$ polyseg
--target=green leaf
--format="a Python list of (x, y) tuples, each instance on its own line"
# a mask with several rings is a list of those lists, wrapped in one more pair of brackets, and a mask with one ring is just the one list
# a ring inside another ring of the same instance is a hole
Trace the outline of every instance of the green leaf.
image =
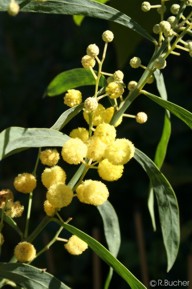
[[(53, 14), (77, 15), (82, 15), (106, 20), (115, 22), (127, 27), (132, 30), (138, 33), (143, 37), (149, 40), (149, 41), (156, 42), (156, 41), (146, 30), (127, 15), (123, 13), (116, 9), (104, 4), (89, 0), (48, 0), (43, 2), (39, 1), (31, 1), (23, 4), (23, 7), (21, 4), (21, 11), (26, 12), (50, 13)], [(2, 10), (6, 10), (8, 5), (9, 1), (7, 0)]]
[[(80, 26), (85, 17), (81, 15), (74, 15), (73, 17), (73, 21), (74, 21), (76, 25)], [(110, 0), (95, 0), (95, 2), (102, 3), (104, 4), (105, 3), (109, 1)]]
[(25, 264), (11, 263), (0, 263), (0, 277), (8, 279), (14, 282), (19, 286), (26, 289), (70, 289), (70, 288), (52, 275), (48, 273), (41, 269), (39, 269), (30, 265)]
[(82, 110), (83, 106), (83, 104), (80, 104), (80, 105), (70, 108), (63, 112), (58, 119), (51, 128), (52, 129), (56, 130), (60, 130), (69, 122)]
[(148, 175), (153, 189), (157, 200), (160, 221), (163, 238), (165, 248), (167, 256), (167, 271), (169, 271), (173, 265), (177, 256), (179, 247), (180, 239), (179, 209), (176, 196), (170, 184), (163, 174), (159, 170), (153, 161), (142, 152), (140, 150), (136, 149), (134, 157), (135, 159), (141, 166)]
[[(102, 218), (104, 227), (104, 232), (107, 244), (110, 252), (116, 257), (119, 251), (121, 240), (119, 223), (117, 215), (112, 205), (108, 200), (101, 205), (97, 207), (100, 214)], [(110, 268), (107, 279), (106, 278), (105, 288), (108, 288), (112, 278), (113, 274), (113, 270), (114, 269)]]
[(78, 26), (80, 26), (85, 17), (81, 15), (74, 15), (73, 18), (74, 23)]
[(87, 243), (90, 248), (105, 262), (110, 266), (128, 283), (132, 289), (142, 289), (146, 288), (126, 267), (106, 249), (103, 245), (93, 238), (87, 234), (73, 226), (65, 223), (66, 224), (60, 224), (63, 225), (65, 229), (71, 233), (76, 235)]
[[(75, 68), (77, 69), (73, 69), (66, 71), (65, 71), (57, 75), (50, 83), (45, 93), (45, 95), (51, 96), (55, 96), (61, 94), (65, 92), (69, 89), (71, 89), (83, 86), (90, 85), (95, 85), (95, 80), (90, 70), (89, 69), (79, 68)], [(99, 84), (102, 88), (104, 86), (106, 81), (104, 76), (102, 76)]]
[[(169, 141), (171, 134), (171, 127), (170, 114), (168, 110), (165, 111), (165, 112), (163, 128), (162, 132), (161, 137), (158, 144), (156, 149), (154, 161), (158, 168), (161, 168), (163, 164), (166, 154)], [(167, 100), (167, 93), (164, 81), (163, 74), (159, 71), (161, 70), (156, 70), (154, 73), (158, 90), (160, 95), (162, 99)], [(154, 230), (156, 230), (155, 218), (154, 207), (154, 193), (152, 188), (150, 187), (149, 191), (148, 206)]]
[(97, 207), (98, 210), (102, 218), (104, 226), (104, 231), (107, 244), (110, 252), (116, 257), (119, 251), (119, 249), (121, 241), (120, 231), (118, 218), (116, 213), (112, 205), (109, 201), (106, 201), (105, 203)]
[(169, 101), (164, 100), (157, 96), (148, 92), (144, 91), (143, 90), (143, 94), (147, 96), (150, 99), (158, 104), (164, 108), (168, 110), (173, 114), (184, 122), (191, 128), (192, 128), (192, 113), (180, 106), (173, 103)]
[(69, 137), (66, 135), (60, 132), (53, 129), (43, 128), (33, 128), (13, 127), (9, 127), (1, 132), (0, 135), (0, 160), (8, 156), (29, 148), (46, 147), (50, 147), (62, 146)]

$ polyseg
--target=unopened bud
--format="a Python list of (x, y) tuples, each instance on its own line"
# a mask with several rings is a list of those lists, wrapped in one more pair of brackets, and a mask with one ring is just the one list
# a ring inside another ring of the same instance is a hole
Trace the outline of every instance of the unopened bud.
[(146, 122), (148, 118), (147, 114), (144, 112), (139, 112), (138, 114), (137, 112), (136, 118), (136, 122), (140, 124), (142, 124)]
[(98, 56), (99, 52), (99, 47), (95, 44), (90, 44), (87, 48), (86, 52), (88, 53), (86, 54), (92, 57)]
[(8, 6), (8, 11), (7, 9), (8, 14), (12, 16), (16, 16), (19, 12), (20, 8), (18, 3), (14, 0), (11, 0)]
[(104, 33), (103, 31), (102, 38), (104, 42), (112, 42), (114, 38), (114, 35), (112, 31), (108, 30), (107, 29)]
[(97, 108), (98, 106), (98, 102), (96, 98), (94, 97), (88, 97), (85, 101), (84, 103), (84, 107), (87, 113), (89, 113), (94, 112)]

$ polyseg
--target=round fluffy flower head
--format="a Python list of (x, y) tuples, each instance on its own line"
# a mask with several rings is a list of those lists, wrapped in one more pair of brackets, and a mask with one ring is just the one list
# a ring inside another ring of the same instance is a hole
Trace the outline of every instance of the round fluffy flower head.
[(83, 253), (88, 247), (87, 243), (85, 242), (75, 235), (72, 235), (69, 239), (67, 243), (64, 246), (65, 248), (70, 254), (75, 255), (79, 255)]
[(101, 123), (103, 124), (98, 125), (95, 130), (94, 132), (94, 136), (99, 137), (104, 143), (108, 144), (114, 141), (116, 137), (116, 130), (114, 126), (106, 123)]
[(115, 81), (121, 81), (119, 82), (123, 81), (124, 75), (122, 71), (120, 70), (119, 70), (115, 71), (115, 73), (113, 75), (114, 82)]
[(154, 62), (154, 67), (157, 69), (164, 69), (166, 66), (166, 60), (162, 57), (161, 56), (157, 58)]
[(115, 181), (122, 177), (124, 166), (122, 165), (115, 165), (108, 161), (108, 159), (105, 159), (101, 161), (98, 166), (98, 173), (100, 177), (104, 180), (109, 181)]
[(84, 102), (84, 108), (87, 113), (91, 113), (95, 111), (96, 111), (96, 110), (98, 106), (98, 102), (96, 98), (97, 97), (88, 97)]
[(72, 164), (76, 165), (81, 163), (86, 156), (87, 154), (87, 147), (85, 143), (80, 139), (76, 138), (72, 138), (68, 140), (67, 140), (63, 146), (62, 149), (61, 153), (63, 160), (70, 164)]
[(40, 157), (39, 155), (41, 163), (48, 166), (53, 166), (57, 164), (59, 160), (60, 157), (58, 152), (57, 149), (48, 149), (44, 150), (40, 152)]
[(136, 118), (136, 122), (140, 124), (142, 124), (146, 122), (148, 118), (147, 114), (144, 112), (139, 112), (138, 114), (137, 112)]
[(114, 35), (112, 31), (108, 30), (107, 29), (104, 33), (103, 31), (102, 38), (103, 41), (108, 43), (113, 41), (114, 37)]
[(103, 142), (99, 137), (93, 136), (88, 140), (87, 145), (88, 148), (87, 155), (88, 158), (93, 160), (94, 161), (100, 161), (102, 158), (104, 154), (106, 147), (106, 143)]
[(141, 10), (144, 12), (147, 12), (151, 10), (151, 4), (149, 2), (145, 1), (144, 1), (141, 6)]
[(36, 256), (36, 250), (34, 246), (30, 243), (25, 241), (17, 244), (14, 250), (14, 255), (16, 259), (20, 262), (31, 262)]
[(52, 205), (48, 200), (45, 200), (44, 205), (43, 203), (44, 210), (46, 214), (46, 215), (51, 217), (55, 215), (57, 209), (54, 207)]
[(18, 174), (18, 175), (14, 180), (14, 186), (16, 190), (22, 193), (29, 193), (33, 191), (36, 187), (36, 183), (37, 183), (36, 179), (34, 175), (29, 173), (21, 173), (23, 174)]
[(70, 107), (73, 107), (80, 104), (82, 101), (82, 95), (80, 91), (75, 89), (72, 89), (68, 90), (64, 97), (64, 104), (65, 104)]
[(72, 130), (69, 135), (72, 138), (77, 138), (81, 139), (84, 143), (85, 142), (87, 141), (89, 137), (89, 133), (87, 129), (82, 127), (78, 127), (78, 128)]
[(19, 12), (20, 8), (19, 4), (14, 0), (11, 0), (8, 6), (8, 11), (7, 9), (8, 14), (12, 16), (16, 16)]
[(50, 168), (45, 168), (42, 174), (41, 175), (41, 180), (43, 184), (46, 188), (49, 188), (52, 184), (56, 183), (61, 182), (65, 183), (66, 179), (66, 172), (59, 166), (57, 165)]
[(141, 63), (141, 59), (138, 57), (132, 57), (134, 58), (130, 59), (130, 65), (132, 68), (136, 68), (140, 67)]
[(2, 246), (4, 242), (4, 237), (2, 233), (0, 233), (0, 246)]
[(119, 97), (124, 93), (124, 89), (122, 83), (113, 81), (114, 82), (111, 82), (107, 85), (106, 90), (105, 90), (107, 94), (108, 94), (111, 99), (114, 99)]
[(101, 205), (107, 200), (109, 196), (109, 192), (106, 186), (106, 185), (99, 181), (90, 180), (86, 180), (78, 186), (76, 190), (79, 201), (86, 204), (94, 205), (96, 206)]
[(122, 139), (117, 139), (112, 143), (109, 145), (108, 146), (105, 152), (105, 158), (107, 158), (112, 164), (119, 165), (123, 165), (125, 164), (134, 156), (135, 148), (133, 144), (130, 140), (124, 138)]
[(88, 53), (86, 54), (92, 57), (95, 57), (99, 55), (99, 47), (95, 44), (90, 44), (87, 48), (86, 52)]
[(85, 68), (93, 68), (95, 66), (96, 62), (94, 58), (95, 57), (93, 57), (89, 55), (86, 55), (82, 57), (81, 62), (82, 66)]
[(129, 85), (127, 86), (129, 91), (130, 91), (134, 90), (137, 86), (137, 82), (135, 81), (131, 81), (127, 84)]
[(59, 209), (67, 206), (71, 203), (73, 197), (73, 193), (72, 189), (68, 186), (61, 182), (59, 183), (53, 184), (48, 190), (46, 196), (47, 199), (52, 206)]

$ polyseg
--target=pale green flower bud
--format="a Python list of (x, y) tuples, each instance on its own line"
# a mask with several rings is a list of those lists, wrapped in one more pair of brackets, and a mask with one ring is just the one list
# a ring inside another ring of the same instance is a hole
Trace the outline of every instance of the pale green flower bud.
[(104, 42), (112, 42), (114, 38), (114, 35), (112, 31), (108, 30), (107, 29), (104, 33), (103, 31), (102, 38)]
[(141, 4), (141, 9), (143, 12), (147, 12), (151, 10), (151, 4), (149, 2), (145, 1)]
[(177, 15), (180, 9), (180, 5), (178, 4), (173, 4), (170, 9), (171, 13), (175, 15)]
[(86, 54), (92, 57), (98, 56), (99, 52), (99, 47), (95, 44), (90, 44), (87, 48), (86, 52), (88, 53)]
[(141, 59), (138, 57), (133, 57), (130, 61), (130, 66), (133, 68), (138, 68), (141, 64)]

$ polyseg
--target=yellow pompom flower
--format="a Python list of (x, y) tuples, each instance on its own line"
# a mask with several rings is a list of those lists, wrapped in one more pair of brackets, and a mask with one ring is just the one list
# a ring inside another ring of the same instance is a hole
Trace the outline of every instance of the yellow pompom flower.
[(104, 154), (106, 147), (106, 143), (103, 142), (99, 137), (93, 136), (88, 140), (87, 145), (88, 148), (87, 155), (88, 158), (93, 160), (94, 161), (100, 161), (102, 158)]
[(70, 107), (73, 107), (80, 104), (82, 101), (82, 95), (80, 91), (75, 89), (72, 89), (68, 90), (64, 97), (64, 104), (65, 104)]
[(36, 187), (36, 183), (37, 183), (36, 179), (34, 175), (29, 173), (21, 173), (23, 174), (18, 174), (18, 175), (14, 180), (14, 186), (16, 190), (22, 193), (29, 193), (33, 191)]
[(70, 254), (75, 255), (79, 255), (83, 253), (88, 247), (87, 243), (85, 242), (75, 235), (72, 235), (69, 239), (67, 243), (64, 246), (65, 248)]
[(35, 247), (30, 243), (25, 241), (17, 244), (14, 250), (14, 255), (17, 260), (17, 261), (22, 262), (31, 262), (36, 256), (36, 251)]
[(51, 217), (55, 215), (56, 212), (56, 208), (52, 206), (52, 204), (47, 200), (46, 199), (43, 205), (44, 205), (44, 210), (46, 214), (46, 215)]
[(103, 124), (99, 124), (96, 128), (94, 132), (94, 136), (99, 137), (104, 143), (108, 144), (114, 141), (116, 137), (116, 130), (114, 126), (106, 123), (101, 123)]
[(67, 140), (63, 146), (61, 153), (63, 160), (70, 164), (74, 164), (76, 165), (81, 163), (86, 156), (87, 154), (87, 147), (85, 143), (80, 139), (76, 138), (72, 138), (68, 140)]
[(60, 208), (68, 206), (71, 202), (73, 198), (73, 192), (71, 188), (61, 182), (51, 185), (47, 192), (46, 197), (50, 204), (54, 207), (60, 209)]
[(109, 98), (114, 99), (118, 98), (119, 97), (124, 93), (124, 89), (122, 83), (118, 82), (114, 82), (116, 81), (112, 82), (111, 82), (107, 85), (106, 90), (105, 90), (109, 97)]
[(108, 159), (105, 159), (101, 161), (98, 166), (98, 173), (100, 177), (104, 180), (109, 181), (115, 181), (122, 177), (124, 166), (122, 165), (115, 165), (108, 161)]
[(108, 146), (105, 152), (105, 158), (107, 158), (112, 164), (119, 165), (123, 165), (125, 164), (134, 156), (135, 148), (133, 144), (130, 140), (124, 138), (122, 139), (117, 139), (112, 143), (109, 145)]
[(40, 152), (40, 160), (43, 165), (46, 165), (52, 167), (50, 166), (55, 166), (58, 162), (60, 157), (58, 152), (57, 149), (46, 149)]
[(69, 135), (72, 138), (77, 138), (81, 139), (84, 143), (85, 142), (87, 141), (89, 137), (89, 133), (87, 129), (82, 127), (78, 127), (78, 128), (72, 130)]
[(57, 165), (50, 168), (45, 168), (42, 174), (41, 175), (41, 180), (43, 184), (46, 188), (49, 188), (52, 184), (56, 183), (61, 182), (65, 183), (66, 179), (66, 172), (59, 166)]
[(106, 185), (99, 181), (90, 180), (86, 180), (80, 184), (77, 188), (76, 190), (79, 201), (83, 203), (97, 206), (102, 204), (107, 200), (109, 196), (109, 192), (106, 186)]

